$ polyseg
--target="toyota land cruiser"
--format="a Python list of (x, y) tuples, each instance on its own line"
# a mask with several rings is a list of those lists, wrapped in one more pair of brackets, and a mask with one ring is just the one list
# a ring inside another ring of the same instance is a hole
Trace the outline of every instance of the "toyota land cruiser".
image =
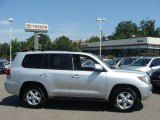
[[(116, 109), (124, 112), (129, 111), (133, 111), (138, 104), (140, 100), (147, 99), (151, 94), (151, 90), (152, 86), (150, 82), (149, 76), (145, 73), (138, 71), (112, 70), (102, 61), (94, 55), (88, 53), (78, 52), (51, 51), (50, 51), (38, 51), (34, 52), (19, 52), (14, 60), (13, 64), (10, 70), (6, 70), (7, 78), (5, 82), (5, 87), (8, 92), (19, 96), (25, 103), (31, 107), (41, 107), (48, 101), (46, 99), (64, 97), (62, 98), (89, 99), (103, 100), (111, 102)], [(92, 61), (93, 64), (90, 66), (86, 66), (82, 64), (87, 61)]]

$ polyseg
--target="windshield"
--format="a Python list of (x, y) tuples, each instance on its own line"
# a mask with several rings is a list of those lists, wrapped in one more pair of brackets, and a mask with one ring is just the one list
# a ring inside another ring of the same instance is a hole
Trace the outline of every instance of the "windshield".
[(132, 63), (131, 66), (147, 66), (149, 63), (151, 59), (147, 58), (141, 58), (137, 60)]
[(110, 68), (115, 65), (122, 59), (124, 58), (119, 57), (117, 58), (113, 58), (112, 60), (105, 62)]

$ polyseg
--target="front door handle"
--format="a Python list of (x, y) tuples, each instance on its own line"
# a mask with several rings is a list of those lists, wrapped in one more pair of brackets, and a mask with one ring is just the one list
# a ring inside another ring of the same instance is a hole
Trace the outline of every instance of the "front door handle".
[(40, 74), (40, 77), (46, 77), (48, 76), (44, 73)]
[(76, 78), (77, 79), (81, 77), (79, 75), (75, 75), (71, 77), (75, 79)]

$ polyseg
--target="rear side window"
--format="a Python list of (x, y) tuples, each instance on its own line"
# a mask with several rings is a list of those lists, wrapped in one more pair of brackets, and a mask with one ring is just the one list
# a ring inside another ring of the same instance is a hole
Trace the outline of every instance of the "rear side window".
[(25, 68), (40, 68), (43, 55), (41, 54), (29, 54), (25, 56), (23, 62), (22, 61), (22, 66)]
[(71, 55), (67, 54), (29, 54), (25, 56), (23, 62), (22, 61), (22, 66), (25, 68), (29, 68), (44, 69), (50, 69), (65, 70), (72, 70), (72, 62)]

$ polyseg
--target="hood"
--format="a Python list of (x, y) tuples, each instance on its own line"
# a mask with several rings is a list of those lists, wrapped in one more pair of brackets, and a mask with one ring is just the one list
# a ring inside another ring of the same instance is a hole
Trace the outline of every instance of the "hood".
[(141, 74), (146, 75), (146, 73), (141, 71), (129, 69), (115, 69), (113, 71), (118, 73), (122, 73), (127, 74), (127, 73), (130, 74), (143, 75)]
[(122, 70), (140, 70), (144, 68), (143, 66), (129, 66), (131, 65), (120, 68)]

